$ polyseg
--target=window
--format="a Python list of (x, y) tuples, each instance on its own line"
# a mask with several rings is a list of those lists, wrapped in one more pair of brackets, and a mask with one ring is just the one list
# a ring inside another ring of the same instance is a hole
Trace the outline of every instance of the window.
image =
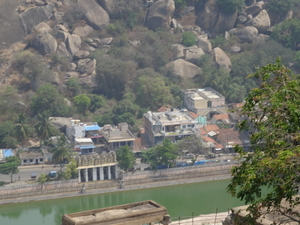
[(182, 128), (186, 128), (186, 125), (183, 125)]
[(43, 162), (43, 158), (40, 158), (40, 162)]
[(30, 162), (33, 162), (33, 159), (30, 159)]
[(25, 160), (23, 160), (24, 163), (28, 163), (27, 162), (26, 158)]

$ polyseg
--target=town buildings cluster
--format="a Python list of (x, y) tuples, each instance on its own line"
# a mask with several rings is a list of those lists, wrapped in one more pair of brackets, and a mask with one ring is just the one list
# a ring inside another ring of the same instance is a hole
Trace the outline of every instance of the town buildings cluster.
[[(197, 135), (200, 139), (204, 147), (208, 149), (208, 153), (216, 154), (232, 152), (235, 144), (248, 149), (250, 145), (249, 137), (247, 133), (240, 133), (235, 128), (236, 123), (240, 120), (239, 109), (242, 105), (242, 103), (226, 105), (224, 96), (210, 88), (205, 88), (201, 89), (191, 89), (181, 90), (184, 108), (178, 109), (163, 106), (155, 112), (149, 111), (143, 115), (144, 127), (140, 129), (139, 137), (136, 137), (127, 123), (120, 123), (116, 126), (108, 124), (101, 127), (95, 122), (85, 122), (70, 118), (65, 120), (65, 134), (71, 144), (74, 151), (78, 153), (80, 162), (86, 162), (81, 165), (80, 175), (79, 179), (84, 181), (101, 180), (105, 178), (109, 179), (117, 177), (116, 168), (117, 161), (109, 161), (109, 167), (102, 167), (98, 165), (101, 160), (97, 159), (97, 155), (114, 152), (121, 147), (127, 145), (137, 154), (149, 148), (163, 143), (164, 139), (169, 139), (172, 143), (176, 143), (188, 136)], [(49, 147), (43, 146), (41, 152), (23, 151), (20, 155), (21, 165), (40, 164), (51, 162), (53, 156), (49, 152)], [(2, 152), (7, 154), (8, 150), (0, 150), (0, 161), (5, 158)], [(57, 137), (52, 137), (53, 142), (57, 141)], [(94, 162), (98, 161), (90, 166), (88, 162)]]

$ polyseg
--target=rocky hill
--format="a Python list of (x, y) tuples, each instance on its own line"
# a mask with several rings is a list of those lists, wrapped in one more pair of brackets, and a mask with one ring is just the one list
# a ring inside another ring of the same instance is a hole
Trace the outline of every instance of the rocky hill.
[[(256, 86), (256, 80), (244, 79), (259, 67), (275, 61), (276, 57), (280, 56), (283, 62), (296, 72), (300, 66), (300, 54), (296, 54), (300, 47), (299, 31), (300, 23), (299, 2), (294, 0), (238, 0), (232, 1), (220, 0), (47, 0), (0, 0), (0, 43), (1, 41), (0, 69), (1, 107), (7, 108), (2, 110), (0, 120), (12, 120), (19, 112), (24, 112), (31, 117), (45, 110), (51, 110), (51, 116), (73, 116), (88, 120), (95, 120), (100, 124), (126, 122), (138, 128), (142, 114), (148, 110), (154, 110), (167, 104), (177, 108), (181, 105), (180, 90), (184, 88), (199, 88), (209, 86), (224, 94), (228, 102), (241, 102), (249, 90)], [(56, 95), (50, 102), (48, 94), (42, 95), (46, 88)], [(47, 102), (44, 106), (37, 104), (42, 101)]]

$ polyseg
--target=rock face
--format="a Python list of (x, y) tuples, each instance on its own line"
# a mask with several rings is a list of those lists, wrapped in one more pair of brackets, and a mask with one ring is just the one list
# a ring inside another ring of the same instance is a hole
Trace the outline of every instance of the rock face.
[(73, 35), (69, 35), (66, 41), (67, 48), (69, 52), (70, 52), (72, 56), (73, 55), (78, 51), (79, 51), (79, 50), (81, 46), (81, 40), (80, 36), (79, 36), (75, 34), (71, 34)]
[(148, 11), (145, 22), (145, 26), (149, 28), (150, 29), (154, 30), (158, 28), (169, 28), (171, 22), (172, 16), (175, 10), (175, 5), (174, 0), (158, 0), (152, 4)]
[(218, 48), (214, 48), (210, 54), (210, 55), (213, 59), (219, 69), (220, 68), (226, 70), (230, 72), (232, 64), (230, 58), (225, 54), (223, 50), (217, 47)]
[(198, 74), (202, 73), (202, 69), (199, 67), (193, 64), (182, 59), (178, 59), (174, 61), (167, 64), (166, 67), (166, 68), (173, 69), (174, 73), (178, 76), (185, 78), (192, 78), (197, 74)]
[(39, 50), (40, 53), (44, 55), (49, 54), (55, 54), (57, 47), (57, 43), (55, 38), (48, 32), (40, 32), (42, 33), (38, 33), (36, 37), (35, 37), (33, 41), (32, 46), (38, 50)]
[(196, 13), (197, 15), (196, 21), (195, 23), (204, 30), (214, 35), (222, 33), (233, 28), (237, 17), (237, 12), (229, 13), (222, 10), (215, 0), (208, 0), (202, 7), (198, 7), (198, 9)]
[(53, 3), (48, 5), (42, 6), (29, 8), (19, 15), (21, 23), (26, 34), (30, 34), (34, 26), (35, 26), (41, 22), (46, 21), (44, 20), (49, 20), (52, 14), (52, 11), (54, 7)]
[(254, 15), (261, 11), (262, 10), (265, 3), (262, 1), (258, 1), (260, 2), (256, 2), (251, 5), (245, 9), (245, 13), (248, 14)]
[(186, 48), (184, 52), (185, 60), (189, 61), (190, 62), (194, 62), (198, 60), (201, 56), (205, 54), (201, 48), (199, 48), (195, 45), (196, 46), (193, 46)]
[(97, 3), (109, 13), (113, 12), (115, 4), (115, 0), (97, 0)]
[(71, 56), (67, 49), (66, 44), (63, 42), (61, 42), (58, 46), (56, 53), (59, 57), (65, 57), (69, 59), (71, 59)]
[(262, 44), (266, 42), (270, 39), (270, 36), (262, 34), (259, 34), (252, 42), (253, 44), (257, 44), (258, 45)]
[(249, 26), (242, 28), (237, 31), (237, 35), (243, 43), (244, 42), (251, 42), (256, 38), (258, 34), (258, 30), (254, 27), (252, 26)]
[(108, 25), (110, 21), (109, 17), (107, 13), (100, 5), (95, 2), (95, 0), (78, 0), (78, 5), (80, 9), (83, 13), (87, 21), (90, 26), (97, 30), (100, 30), (104, 28)]
[(258, 14), (257, 16), (256, 16), (251, 20), (246, 23), (247, 26), (254, 26), (260, 32), (264, 32), (271, 27), (271, 22), (268, 14), (266, 10), (261, 10)]
[(93, 30), (93, 28), (87, 25), (86, 26), (80, 27), (76, 27), (73, 32), (73, 34), (76, 34), (80, 36), (81, 37), (85, 37), (89, 36), (89, 35)]
[(15, 1), (0, 0), (0, 31), (0, 43), (4, 42), (8, 44), (12, 44), (16, 42), (20, 41), (25, 34), (24, 30), (21, 25), (19, 15), (16, 11), (16, 9), (20, 3), (24, 2), (24, 0), (13, 0)]
[(50, 32), (51, 30), (50, 26), (47, 24), (43, 22), (40, 23), (33, 28), (34, 31), (37, 32)]
[(208, 39), (201, 36), (196, 37), (198, 38), (198, 47), (200, 48), (206, 53), (210, 52), (212, 50), (212, 46), (209, 40)]

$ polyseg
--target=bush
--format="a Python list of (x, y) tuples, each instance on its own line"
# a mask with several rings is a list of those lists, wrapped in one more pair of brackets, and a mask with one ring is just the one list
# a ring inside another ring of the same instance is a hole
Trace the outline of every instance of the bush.
[(281, 14), (281, 15), (286, 13), (291, 10), (293, 10), (295, 9), (298, 4), (299, 6), (299, 0), (271, 0), (267, 6), (270, 11)]
[(245, 2), (245, 0), (216, 0), (217, 3), (221, 6), (222, 10), (226, 11), (227, 12), (231, 12), (240, 11), (242, 8)]
[(192, 46), (196, 44), (196, 37), (194, 33), (190, 32), (184, 32), (182, 35), (182, 44), (188, 47)]

